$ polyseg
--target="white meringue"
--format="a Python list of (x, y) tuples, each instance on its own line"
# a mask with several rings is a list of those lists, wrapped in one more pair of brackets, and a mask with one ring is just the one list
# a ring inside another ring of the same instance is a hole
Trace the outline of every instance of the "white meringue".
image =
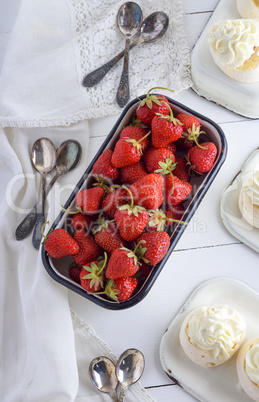
[(238, 354), (236, 364), (237, 372), (240, 383), (245, 392), (255, 401), (259, 402), (259, 338), (254, 338), (249, 340), (243, 345)]
[(258, 22), (259, 20), (259, 0), (236, 0), (236, 5), (239, 13), (242, 18), (249, 19), (249, 18), (256, 19)]
[(251, 176), (246, 177), (242, 185), (241, 190), (239, 194), (239, 208), (242, 215), (245, 220), (253, 226), (259, 229), (259, 171), (252, 172), (251, 171)]
[(239, 313), (233, 307), (226, 305), (213, 305), (200, 307), (189, 313), (183, 322), (180, 331), (180, 343), (184, 351), (193, 362), (201, 366), (208, 367), (218, 366), (229, 360), (240, 346), (245, 335), (246, 330), (246, 326), (245, 322)]

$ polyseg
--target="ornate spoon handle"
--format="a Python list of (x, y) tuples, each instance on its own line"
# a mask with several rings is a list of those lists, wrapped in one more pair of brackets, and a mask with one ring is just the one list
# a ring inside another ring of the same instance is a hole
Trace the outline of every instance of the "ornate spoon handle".
[[(37, 202), (35, 205), (29, 213), (18, 226), (15, 232), (15, 236), (18, 241), (22, 240), (28, 236), (31, 232), (34, 226), (35, 226), (37, 215)], [(61, 174), (57, 173), (56, 174), (52, 179), (48, 185), (46, 191), (45, 196), (47, 196), (54, 184), (60, 175)]]
[(124, 56), (124, 60), (123, 69), (118, 89), (116, 97), (117, 104), (122, 108), (126, 105), (128, 101), (130, 96), (129, 87), (129, 57), (130, 43), (130, 39), (127, 38), (126, 41), (125, 51)]

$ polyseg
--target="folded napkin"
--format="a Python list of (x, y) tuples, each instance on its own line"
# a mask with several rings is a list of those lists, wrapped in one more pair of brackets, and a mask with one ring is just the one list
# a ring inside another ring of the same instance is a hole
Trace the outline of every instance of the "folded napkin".
[[(85, 75), (102, 65), (124, 48), (125, 40), (116, 25), (116, 14), (123, 1), (111, 0), (55, 0), (55, 2), (39, 0), (22, 0), (17, 20), (10, 38), (0, 82), (0, 126), (18, 126), (22, 127), (66, 125), (82, 120), (118, 113), (121, 109), (116, 104), (115, 99), (122, 68), (122, 59), (97, 86), (87, 89), (81, 85)], [(163, 11), (168, 14), (170, 21), (168, 30), (162, 39), (152, 44), (142, 44), (130, 51), (130, 84), (131, 98), (144, 94), (151, 88), (155, 86), (170, 88), (177, 92), (191, 85), (189, 70), (189, 54), (183, 29), (181, 0), (139, 0), (138, 3), (142, 9), (144, 18), (154, 11)]]
[[(0, 327), (1, 335), (0, 358), (0, 397), (3, 402), (35, 402), (98, 401), (109, 400), (109, 396), (96, 392), (86, 374), (88, 365), (93, 357), (104, 354), (115, 360), (116, 358), (104, 340), (100, 340), (89, 325), (80, 321), (76, 314), (70, 311), (67, 289), (52, 280), (43, 267), (40, 253), (32, 247), (31, 236), (18, 243), (14, 238), (15, 229), (36, 202), (39, 176), (31, 166), (29, 155), (33, 144), (40, 137), (49, 137), (57, 148), (64, 140), (71, 138), (77, 139), (83, 147), (82, 159), (76, 169), (59, 178), (46, 200), (47, 219), (52, 223), (92, 158), (88, 151), (89, 127), (86, 119), (120, 112), (115, 102), (115, 96), (122, 66), (121, 61), (97, 87), (87, 90), (80, 84), (85, 74), (100, 66), (124, 47), (124, 40), (115, 25), (116, 13), (123, 1), (107, 0), (56, 0), (52, 2), (45, 0), (22, 0), (17, 18), (8, 46), (0, 81), (0, 178), (2, 186), (0, 231), (2, 238), (0, 244), (0, 296), (1, 304)], [(131, 50), (130, 79), (132, 97), (145, 93), (152, 87), (157, 85), (175, 89), (179, 91), (190, 86), (189, 57), (183, 30), (181, 0), (138, 0), (145, 16), (156, 10), (163, 10), (170, 15), (170, 27), (165, 37), (154, 45), (143, 44), (141, 50), (137, 48)], [(148, 401), (152, 400), (138, 382), (127, 393), (126, 401)]]

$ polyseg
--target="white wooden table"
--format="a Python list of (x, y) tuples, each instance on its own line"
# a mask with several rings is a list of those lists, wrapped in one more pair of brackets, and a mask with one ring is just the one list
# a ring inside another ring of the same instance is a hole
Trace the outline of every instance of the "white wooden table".
[[(242, 281), (259, 292), (258, 269), (258, 254), (231, 236), (222, 224), (219, 212), (219, 203), (221, 194), (252, 151), (259, 146), (258, 127), (258, 120), (251, 120), (241, 117), (198, 96), (190, 89), (183, 92), (175, 97), (176, 100), (214, 120), (224, 130), (228, 143), (228, 155), (224, 164), (175, 249), (151, 290), (142, 302), (132, 308), (116, 312), (103, 309), (75, 294), (70, 293), (71, 304), (82, 319), (87, 321), (117, 355), (127, 348), (132, 347), (138, 348), (145, 354), (146, 366), (141, 382), (156, 401), (163, 402), (175, 401), (187, 402), (195, 399), (178, 386), (172, 383), (162, 370), (159, 357), (159, 346), (162, 335), (189, 295), (200, 283), (214, 277), (231, 277)], [(189, 46), (193, 47), (217, 3), (217, 0), (183, 0), (185, 29)], [(19, 5), (20, 0), (1, 0), (0, 7), (0, 69), (2, 64), (8, 39)], [(114, 116), (90, 121), (90, 155), (94, 155), (104, 139), (103, 128), (112, 127), (118, 116)]]

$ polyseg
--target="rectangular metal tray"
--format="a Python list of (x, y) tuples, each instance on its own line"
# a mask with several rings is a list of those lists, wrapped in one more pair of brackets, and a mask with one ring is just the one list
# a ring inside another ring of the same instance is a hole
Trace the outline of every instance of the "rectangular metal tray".
[[(58, 260), (50, 257), (42, 246), (42, 260), (45, 268), (49, 274), (54, 280), (87, 299), (106, 309), (117, 310), (128, 308), (137, 304), (147, 295), (161, 271), (164, 267), (169, 257), (186, 227), (186, 225), (179, 224), (174, 226), (173, 230), (169, 232), (170, 238), (170, 246), (167, 254), (164, 258), (152, 271), (140, 288), (136, 290), (128, 300), (118, 303), (98, 295), (89, 294), (84, 290), (82, 286), (72, 281), (69, 276), (68, 269), (71, 261), (70, 257), (63, 258)], [(217, 148), (218, 152), (214, 165), (211, 171), (203, 175), (192, 180), (193, 190), (192, 197), (188, 201), (184, 202), (185, 210), (182, 220), (188, 223), (197, 209), (200, 203), (216, 176), (226, 157), (227, 151), (227, 142), (224, 134), (222, 130), (215, 122), (191, 109), (167, 97), (167, 98), (175, 116), (179, 113), (184, 113), (191, 114), (197, 117), (201, 123), (202, 127), (206, 132), (208, 140), (214, 142)], [(68, 199), (64, 207), (68, 210), (72, 210), (75, 205), (75, 196), (77, 192), (90, 186), (92, 181), (91, 174), (93, 165), (104, 150), (109, 148), (113, 148), (123, 127), (129, 123), (131, 116), (137, 108), (140, 102), (147, 95), (142, 95), (127, 105), (120, 117), (105, 140)], [(63, 226), (68, 214), (62, 210), (54, 222), (51, 229)]]

